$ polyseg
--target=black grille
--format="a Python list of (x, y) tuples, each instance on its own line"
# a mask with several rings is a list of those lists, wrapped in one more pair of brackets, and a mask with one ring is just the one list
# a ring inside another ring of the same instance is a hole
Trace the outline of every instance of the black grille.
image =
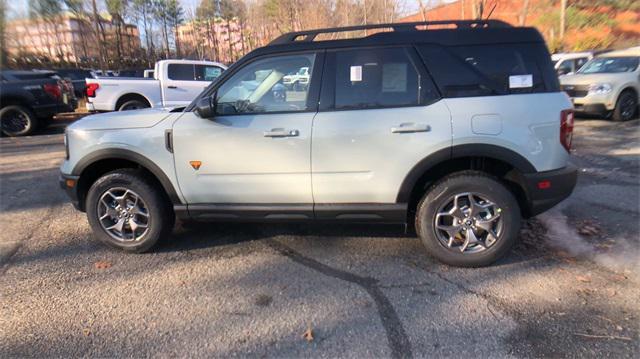
[(560, 87), (564, 91), (571, 97), (573, 98), (577, 98), (586, 97), (588, 93), (588, 85), (564, 85)]

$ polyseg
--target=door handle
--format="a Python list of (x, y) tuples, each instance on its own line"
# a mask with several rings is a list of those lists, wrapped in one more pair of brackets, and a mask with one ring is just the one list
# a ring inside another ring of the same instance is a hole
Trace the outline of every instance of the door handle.
[(167, 87), (170, 89), (177, 89), (177, 86), (171, 85)]
[(391, 130), (392, 133), (405, 133), (424, 132), (428, 132), (432, 129), (429, 125), (423, 124), (407, 123), (403, 123), (396, 127), (392, 127)]
[(295, 129), (294, 130), (290, 130), (288, 131), (282, 128), (275, 128), (268, 131), (263, 132), (264, 137), (294, 137), (299, 135), (299, 131)]

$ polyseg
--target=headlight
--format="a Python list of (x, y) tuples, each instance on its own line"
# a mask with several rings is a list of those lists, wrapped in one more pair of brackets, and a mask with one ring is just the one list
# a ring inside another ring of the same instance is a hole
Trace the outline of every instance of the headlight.
[(589, 86), (589, 94), (606, 94), (611, 92), (612, 88), (611, 84), (605, 83), (600, 83), (598, 84), (593, 84)]

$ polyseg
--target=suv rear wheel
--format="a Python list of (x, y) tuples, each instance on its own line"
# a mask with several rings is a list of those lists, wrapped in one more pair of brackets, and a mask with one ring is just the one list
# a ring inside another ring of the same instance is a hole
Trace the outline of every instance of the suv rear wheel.
[(132, 169), (121, 169), (106, 174), (100, 178), (93, 184), (88, 192), (86, 206), (88, 219), (91, 226), (98, 239), (109, 245), (126, 251), (139, 253), (147, 251), (159, 241), (170, 234), (174, 224), (174, 213), (165, 198), (157, 187), (145, 180), (140, 171)]
[(36, 117), (29, 108), (19, 105), (10, 105), (0, 109), (0, 123), (2, 134), (13, 137), (16, 136), (26, 136), (32, 134), (38, 128), (38, 121)]
[(638, 101), (636, 94), (631, 91), (625, 90), (619, 97), (612, 115), (612, 119), (617, 122), (626, 121), (633, 119), (637, 109), (638, 105)]
[(419, 204), (416, 217), (416, 230), (429, 253), (442, 262), (450, 265), (466, 267), (476, 267), (489, 265), (506, 254), (515, 242), (520, 228), (520, 208), (513, 194), (498, 180), (481, 172), (471, 171), (464, 171), (446, 177), (431, 187)]

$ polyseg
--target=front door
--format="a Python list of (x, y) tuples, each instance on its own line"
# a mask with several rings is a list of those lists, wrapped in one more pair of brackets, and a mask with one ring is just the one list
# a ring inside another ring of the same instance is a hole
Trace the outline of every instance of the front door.
[(175, 166), (181, 191), (189, 204), (312, 204), (310, 163), (311, 129), (318, 99), (311, 98), (309, 88), (294, 90), (285, 89), (281, 78), (305, 65), (311, 68), (319, 62), (315, 53), (306, 54), (264, 57), (239, 69), (222, 83), (216, 91), (216, 115), (210, 119), (202, 119), (194, 112), (186, 112), (174, 125), (173, 130)]

